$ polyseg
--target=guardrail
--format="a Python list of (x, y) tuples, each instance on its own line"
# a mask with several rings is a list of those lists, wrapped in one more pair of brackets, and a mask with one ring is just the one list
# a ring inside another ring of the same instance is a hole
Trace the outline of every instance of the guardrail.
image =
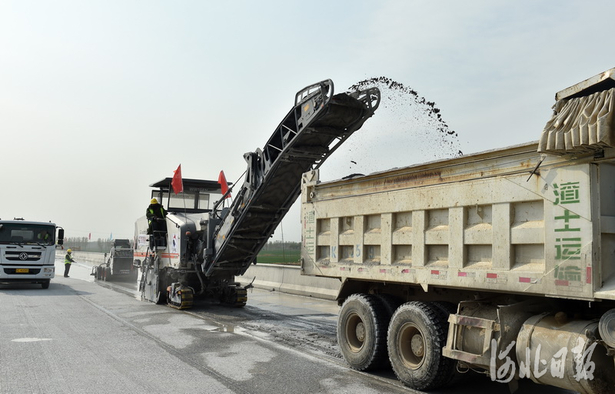
[[(330, 278), (325, 278), (301, 275), (301, 267), (272, 264), (259, 264), (255, 265), (251, 265), (243, 276), (235, 278), (237, 281), (243, 285), (253, 282), (254, 287), (267, 290), (279, 291), (285, 293), (307, 296), (324, 299), (335, 300), (337, 296), (341, 283), (338, 279)], [(75, 251), (73, 254), (76, 261), (90, 265), (97, 265), (104, 262), (104, 254), (102, 253)]]

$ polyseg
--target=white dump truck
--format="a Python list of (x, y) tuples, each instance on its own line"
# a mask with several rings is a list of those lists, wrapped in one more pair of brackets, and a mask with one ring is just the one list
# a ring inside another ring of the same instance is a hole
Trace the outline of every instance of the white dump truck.
[(0, 283), (28, 283), (39, 284), (46, 290), (55, 274), (55, 251), (56, 245), (63, 245), (64, 231), (53, 223), (47, 222), (28, 221), (21, 219), (13, 220), (0, 220)]
[(398, 378), (411, 389), (428, 390), (448, 385), (457, 373), (472, 370), (486, 373), (492, 379), (515, 387), (519, 379), (528, 378), (538, 383), (594, 394), (615, 393), (615, 88), (615, 68), (557, 93), (554, 113), (537, 142), (343, 180), (320, 183), (318, 169), (302, 175), (302, 270), (305, 275), (340, 278), (338, 332), (339, 350), (352, 368), (367, 371), (391, 365)]

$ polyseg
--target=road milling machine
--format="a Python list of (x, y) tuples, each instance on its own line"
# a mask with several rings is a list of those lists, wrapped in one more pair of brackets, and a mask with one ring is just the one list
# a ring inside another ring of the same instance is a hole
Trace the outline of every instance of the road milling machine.
[(247, 166), (243, 183), (230, 203), (231, 188), (223, 196), (221, 186), (217, 181), (183, 179), (183, 192), (174, 195), (171, 185), (172, 177), (153, 184), (152, 196), (167, 208), (167, 216), (154, 225), (153, 234), (148, 234), (148, 221), (145, 216), (137, 220), (135, 228), (135, 264), (141, 268), (138, 283), (142, 299), (157, 303), (167, 302), (170, 306), (181, 309), (192, 307), (194, 297), (210, 297), (232, 306), (243, 307), (247, 300), (247, 286), (242, 287), (234, 278), (245, 273), (294, 202), (299, 197), (302, 174), (318, 167), (370, 117), (374, 114), (380, 103), (380, 90), (373, 88), (334, 95), (334, 86), (332, 80), (325, 80), (300, 90), (295, 97), (295, 104), (273, 133), (263, 148), (244, 154)]

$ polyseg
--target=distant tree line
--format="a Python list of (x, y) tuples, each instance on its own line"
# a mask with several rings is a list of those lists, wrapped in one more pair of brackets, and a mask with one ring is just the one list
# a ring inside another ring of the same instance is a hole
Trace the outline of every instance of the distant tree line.
[(108, 253), (112, 246), (114, 240), (106, 239), (99, 239), (95, 241), (88, 240), (88, 237), (69, 237), (64, 240), (64, 250), (69, 248), (76, 251), (97, 252), (104, 253)]
[(277, 241), (270, 241), (264, 246), (262, 250), (264, 251), (271, 250), (300, 250), (301, 248), (301, 242), (292, 242), (276, 240)]

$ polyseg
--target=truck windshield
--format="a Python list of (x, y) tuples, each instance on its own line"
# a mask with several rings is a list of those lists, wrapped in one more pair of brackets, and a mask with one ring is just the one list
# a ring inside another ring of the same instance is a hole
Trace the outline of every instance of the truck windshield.
[(26, 244), (55, 245), (55, 227), (37, 224), (19, 223), (0, 223), (0, 244)]

